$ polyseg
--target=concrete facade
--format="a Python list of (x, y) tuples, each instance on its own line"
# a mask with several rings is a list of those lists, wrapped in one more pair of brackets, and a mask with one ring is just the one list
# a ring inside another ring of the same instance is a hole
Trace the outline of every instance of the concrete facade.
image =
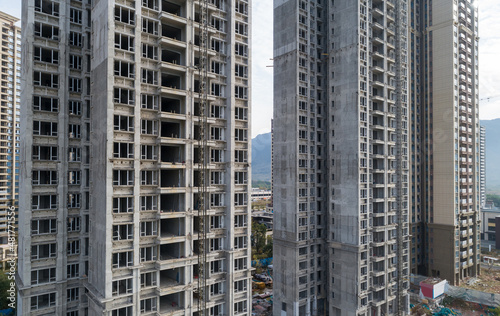
[(415, 92), (411, 94), (411, 159), (412, 198), (411, 203), (411, 272), (443, 278), (456, 285), (465, 277), (479, 274), (480, 230), (479, 224), (480, 192), (480, 132), (478, 108), (477, 7), (467, 0), (416, 1), (410, 1), (411, 45), (411, 90)]
[(90, 119), (91, 115), (90, 78), (91, 63), (90, 28), (90, 5), (85, 1), (26, 1), (22, 2), (22, 58), (21, 131), (20, 195), (24, 197), (20, 202), (17, 288), (19, 292), (17, 310), (20, 315), (38, 315), (49, 313), (60, 315), (86, 314), (87, 306), (84, 283), (88, 274), (89, 257), (90, 165)]
[(20, 111), (21, 93), (21, 31), (19, 27), (14, 25), (19, 19), (4, 13), (0, 11), (0, 30), (2, 38), (0, 59), (1, 63), (0, 86), (0, 158), (0, 244), (7, 244), (8, 229), (7, 228), (8, 224), (17, 224), (17, 217), (15, 223), (8, 221), (8, 216), (9, 208), (13, 206), (18, 210), (19, 170)]
[[(150, 313), (162, 315), (199, 315), (198, 281), (200, 154), (200, 66), (200, 2), (192, 0), (106, 0), (82, 1), (26, 0), (23, 4), (24, 51), (23, 122), (22, 194), (45, 201), (42, 207), (34, 207), (28, 198), (20, 203), (25, 211), (19, 220), (24, 229), (20, 234), (19, 309), (23, 315), (53, 314), (60, 315), (136, 315)], [(251, 312), (250, 189), (250, 136), (251, 1), (243, 1), (208, 0), (208, 64), (207, 149), (208, 215), (205, 219), (207, 261), (205, 265), (207, 307), (209, 315), (247, 315)], [(36, 121), (50, 122), (49, 134), (35, 134)], [(35, 170), (51, 170), (40, 184), (31, 181)], [(42, 232), (33, 230), (33, 222), (44, 219)], [(38, 47), (43, 57), (36, 59)]]
[(274, 261), (274, 315), (398, 315), (408, 313), (407, 295), (409, 270), (408, 189), (408, 48), (407, 1), (310, 1), (298, 0), (280, 1), (274, 0), (274, 98), (273, 145)]

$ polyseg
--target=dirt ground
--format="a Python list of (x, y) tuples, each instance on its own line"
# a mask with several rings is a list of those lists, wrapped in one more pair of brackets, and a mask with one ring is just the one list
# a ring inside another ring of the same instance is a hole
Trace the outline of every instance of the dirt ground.
[(489, 271), (485, 267), (481, 271), (481, 275), (477, 277), (478, 281), (471, 285), (466, 284), (472, 278), (468, 278), (459, 286), (461, 287), (496, 294), (500, 293), (500, 270), (493, 270)]

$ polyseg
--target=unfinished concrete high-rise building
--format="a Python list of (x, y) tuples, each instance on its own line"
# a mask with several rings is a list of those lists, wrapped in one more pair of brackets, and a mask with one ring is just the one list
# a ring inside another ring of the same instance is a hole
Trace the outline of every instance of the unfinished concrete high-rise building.
[(21, 31), (19, 27), (15, 25), (19, 19), (0, 11), (1, 53), (0, 51), (1, 70), (0, 77), (0, 150), (0, 244), (8, 244), (8, 224), (15, 226), (16, 222), (8, 221), (8, 213), (13, 206), (17, 210), (18, 203), (19, 171), (19, 153), (20, 121), (21, 61)]
[(479, 238), (478, 213), (480, 201), (477, 48), (477, 5), (470, 0), (350, 1), (297, 1), (275, 1), (275, 24), (274, 67), (275, 73), (274, 160), (275, 254), (275, 312), (290, 315), (322, 314), (326, 310), (335, 315), (404, 314), (408, 273), (438, 276), (456, 284), (465, 277), (479, 273)]
[(409, 3), (404, 0), (344, 0), (326, 1), (298, 0), (282, 1), (274, 0), (274, 92), (275, 112), (273, 124), (274, 148), (274, 315), (402, 315), (408, 312), (409, 261), (408, 218), (408, 141), (408, 9)]
[(52, 314), (59, 315), (136, 315), (149, 313), (175, 315), (219, 315), (248, 315), (251, 309), (249, 200), (250, 178), (250, 42), (251, 0), (202, 0), (23, 0), (24, 71), (22, 121), (22, 192), (19, 246), (18, 309), (24, 315)]
[(411, 90), (410, 98), (411, 160), (411, 273), (435, 276), (446, 279), (452, 284), (458, 284), (466, 277), (479, 274), (480, 238), (479, 216), (480, 202), (480, 139), (478, 85), (478, 17), (477, 1), (465, 0), (411, 0), (409, 4), (410, 38), (410, 56), (411, 66), (409, 70)]
[(480, 209), (484, 208), (486, 204), (486, 130), (485, 126), (480, 125), (479, 144), (479, 163), (480, 185)]

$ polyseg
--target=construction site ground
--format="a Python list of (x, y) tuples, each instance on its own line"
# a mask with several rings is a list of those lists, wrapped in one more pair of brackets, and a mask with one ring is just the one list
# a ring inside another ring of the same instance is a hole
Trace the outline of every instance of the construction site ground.
[(252, 289), (252, 315), (259, 316), (272, 316), (272, 296), (273, 292), (272, 288), (267, 288), (263, 289)]
[[(252, 315), (259, 316), (272, 316), (273, 296), (273, 289), (272, 274), (272, 270), (263, 268), (257, 268), (256, 271), (257, 273), (253, 275), (252, 286)], [(262, 279), (259, 279), (255, 277), (261, 274), (269, 276), (270, 281), (264, 283)]]
[(461, 299), (451, 298), (453, 297), (448, 297), (443, 301), (443, 305), (448, 308), (452, 309), (458, 313), (462, 315), (473, 316), (484, 316), (491, 315), (490, 312), (491, 310), (486, 306), (481, 305), (476, 303), (467, 302)]
[(460, 285), (460, 287), (470, 289), (491, 293), (498, 294), (500, 293), (500, 270), (493, 269), (489, 270), (489, 269), (483, 267), (481, 271), (481, 275), (477, 277), (473, 278), (468, 278), (463, 281)]

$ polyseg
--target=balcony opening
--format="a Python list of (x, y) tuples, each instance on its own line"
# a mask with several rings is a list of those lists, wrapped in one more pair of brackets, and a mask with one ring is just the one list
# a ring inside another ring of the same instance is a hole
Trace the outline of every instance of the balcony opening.
[(385, 164), (383, 159), (373, 159), (373, 169), (378, 170), (384, 170), (385, 168)]
[(384, 83), (384, 75), (382, 74), (378, 74), (380, 75), (373, 75), (373, 81), (375, 81), (379, 82)]
[(160, 245), (160, 260), (167, 260), (184, 258), (185, 257), (184, 253), (184, 249), (185, 247), (184, 242), (178, 242), (180, 243), (176, 243), (166, 244)]
[(185, 211), (185, 207), (184, 203), (185, 199), (184, 194), (162, 194), (160, 197), (160, 206), (161, 212), (183, 212)]
[(182, 13), (182, 8), (180, 5), (167, 1), (162, 1), (162, 11), (165, 12), (175, 15), (179, 16), (183, 16)]
[[(373, 139), (376, 140), (384, 141), (384, 132), (380, 131), (373, 131)], [(375, 123), (375, 119), (374, 121), (374, 125), (379, 125)]]
[(376, 155), (384, 155), (384, 146), (382, 145), (373, 145), (373, 154)]
[(373, 67), (378, 67), (384, 69), (383, 59), (382, 61), (373, 60)]
[(185, 219), (183, 218), (174, 218), (170, 219), (162, 219), (160, 223), (160, 237), (164, 238), (173, 237), (184, 236), (185, 234)]
[(161, 55), (161, 59), (164, 63), (165, 62), (178, 65), (183, 65), (183, 63), (181, 60), (181, 54), (177, 52), (163, 49)]
[(378, 102), (373, 102), (372, 105), (374, 111), (384, 111), (384, 105), (382, 104), (376, 103)]
[(182, 170), (161, 170), (161, 182), (160, 186), (163, 188), (178, 188), (185, 187), (184, 171)]
[(183, 292), (178, 292), (180, 293), (176, 293), (168, 295), (160, 296), (160, 313), (170, 313), (175, 311), (178, 310), (184, 309), (184, 299), (185, 293)]
[(164, 87), (175, 89), (183, 89), (181, 77), (179, 76), (166, 73), (162, 73), (161, 76), (161, 85)]
[(176, 138), (184, 138), (184, 135), (181, 123), (173, 122), (166, 122), (162, 121), (161, 124), (161, 137)]
[(170, 38), (175, 40), (182, 41), (183, 41), (183, 38), (182, 33), (183, 33), (182, 29), (177, 28), (169, 25), (163, 24), (162, 27), (162, 36)]
[(384, 184), (385, 180), (384, 182), (384, 174), (374, 174), (373, 177), (373, 184)]
[(385, 219), (383, 218), (374, 218), (373, 221), (373, 226), (376, 227), (380, 227), (385, 226)]
[(182, 104), (181, 100), (177, 99), (161, 97), (161, 111), (163, 112), (179, 114), (185, 114), (182, 108)]
[(385, 97), (384, 96), (383, 90), (381, 90), (379, 91), (378, 89), (374, 88), (372, 88), (373, 96)]
[[(377, 243), (384, 242), (386, 241), (385, 236), (385, 232), (381, 232), (377, 233), (373, 233), (373, 241)], [(377, 270), (376, 268), (375, 270)], [(383, 263), (382, 264), (383, 266)], [(383, 271), (383, 268), (382, 269)]]
[(383, 41), (384, 39), (384, 32), (382, 31), (380, 32), (375, 32), (373, 33), (373, 37), (378, 38), (378, 39)]
[[(384, 126), (384, 121), (383, 117), (373, 116), (373, 125)], [(374, 103), (374, 107), (375, 105), (377, 103)]]
[(174, 163), (185, 163), (184, 151), (184, 147), (180, 146), (161, 146), (161, 151), (160, 156), (161, 162)]
[(385, 196), (384, 192), (384, 188), (374, 188), (373, 191), (373, 198), (378, 199), (383, 199)]
[(185, 267), (180, 267), (182, 268), (178, 268), (166, 270), (161, 270), (160, 273), (160, 287), (163, 288), (168, 288), (176, 286), (181, 284), (185, 284), (185, 279), (184, 275)]
[(385, 210), (384, 203), (385, 202), (374, 202), (373, 205), (373, 213), (380, 214), (385, 214), (386, 208)]
[(387, 250), (389, 251), (386, 255), (386, 248), (383, 244), (383, 246), (377, 246), (379, 247), (374, 246), (372, 256), (376, 257), (380, 257), (384, 258), (392, 253), (390, 249)]

